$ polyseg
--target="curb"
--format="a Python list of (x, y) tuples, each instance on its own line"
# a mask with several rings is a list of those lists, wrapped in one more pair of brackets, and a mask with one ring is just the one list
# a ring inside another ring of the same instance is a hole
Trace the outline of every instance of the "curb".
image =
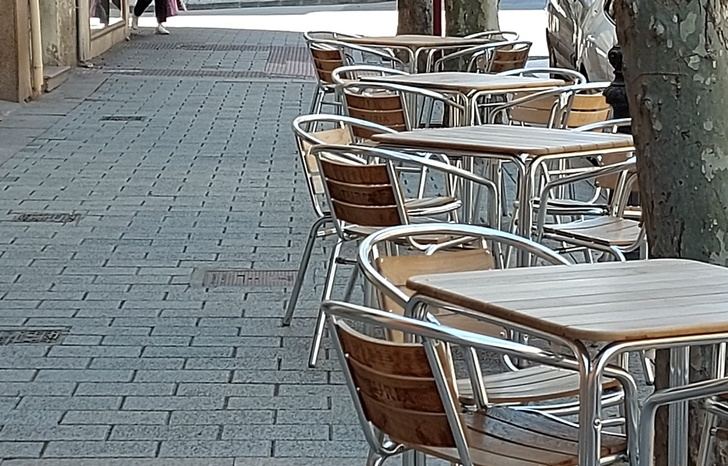
[(245, 1), (229, 2), (225, 1), (206, 4), (187, 4), (188, 11), (216, 9), (256, 8), (267, 7), (294, 6), (306, 6), (329, 5), (389, 3), (394, 3), (394, 0), (255, 0), (251, 1)]

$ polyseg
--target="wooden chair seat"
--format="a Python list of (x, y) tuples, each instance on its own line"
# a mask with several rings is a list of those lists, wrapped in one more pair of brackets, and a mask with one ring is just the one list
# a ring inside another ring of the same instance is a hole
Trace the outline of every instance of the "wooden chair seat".
[(600, 244), (606, 246), (628, 246), (635, 243), (638, 240), (641, 230), (640, 222), (632, 219), (626, 219), (610, 216), (605, 216), (585, 220), (556, 225), (544, 225), (544, 232), (547, 234), (588, 242)]
[[(578, 429), (560, 422), (552, 418), (534, 413), (494, 407), (485, 414), (464, 414), (463, 418), (471, 456), (475, 466), (578, 466)], [(626, 440), (620, 436), (603, 434), (601, 445), (602, 456), (617, 454), (626, 450)], [(426, 453), (456, 463), (460, 460), (456, 450), (452, 448), (439, 448), (421, 445), (407, 445)]]
[[(577, 396), (579, 389), (579, 374), (572, 371), (548, 366), (536, 365), (519, 370), (489, 375), (485, 376), (485, 386), (488, 402), (496, 404), (521, 404), (532, 403)], [(469, 379), (459, 379), (457, 385), (461, 402), (474, 405), (473, 390)], [(618, 382), (613, 379), (605, 379), (602, 389), (617, 388)]]

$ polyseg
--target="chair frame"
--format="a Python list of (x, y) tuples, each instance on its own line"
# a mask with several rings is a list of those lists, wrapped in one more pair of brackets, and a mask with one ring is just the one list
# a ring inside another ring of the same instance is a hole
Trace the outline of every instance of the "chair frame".
[(535, 67), (531, 68), (519, 68), (497, 73), (497, 75), (506, 76), (519, 76), (538, 77), (538, 75), (543, 74), (556, 75), (560, 77), (566, 77), (573, 82), (574, 85), (588, 84), (588, 79), (583, 74), (577, 71), (565, 68), (549, 67)]
[[(450, 180), (454, 178), (475, 183), (486, 188), (491, 194), (495, 196), (495, 185), (489, 180), (457, 167), (430, 158), (381, 149), (354, 145), (350, 146), (336, 145), (317, 145), (311, 148), (311, 153), (315, 156), (321, 170), (321, 157), (325, 154), (334, 154), (337, 158), (350, 160), (360, 163), (368, 159), (381, 161), (387, 165), (392, 185), (398, 192), (396, 195), (397, 209), (402, 224), (409, 224), (410, 215), (404, 205), (402, 192), (399, 186), (395, 164), (406, 164), (439, 172)], [(341, 256), (341, 248), (344, 242), (362, 239), (365, 235), (348, 227), (337, 217), (335, 212), (331, 212), (331, 219), (338, 237), (337, 241), (331, 252), (328, 269), (322, 296), (322, 301), (329, 300), (333, 289), (336, 270), (339, 264), (356, 264)], [(325, 324), (325, 315), (319, 312), (311, 348), (309, 360), (309, 366), (314, 367), (316, 363), (322, 342)], [(326, 182), (324, 182), (327, 201), (330, 205), (332, 198)], [(418, 248), (427, 247), (411, 241), (411, 246)], [(346, 295), (351, 292), (351, 288), (347, 286)], [(425, 209), (422, 215), (427, 215), (427, 209)], [(432, 214), (442, 214), (440, 210)], [(349, 286), (353, 286), (352, 280)]]
[[(360, 400), (357, 385), (347, 363), (347, 357), (339, 337), (339, 320), (355, 321), (364, 324), (401, 332), (414, 336), (424, 348), (449, 422), (461, 464), (465, 466), (473, 466), (468, 447), (468, 441), (459, 415), (460, 409), (448, 384), (443, 365), (437, 350), (438, 342), (460, 346), (470, 351), (483, 350), (551, 366), (572, 370), (576, 367), (576, 362), (557, 354), (538, 348), (507, 340), (502, 340), (394, 314), (388, 312), (342, 302), (326, 301), (321, 304), (321, 313), (327, 315), (328, 324), (343, 371), (345, 380), (350, 392), (360, 424), (371, 450), (376, 456), (376, 460), (368, 464), (380, 465), (388, 458), (403, 452), (405, 447), (388, 439), (383, 439), (369, 422), (364, 408)], [(624, 455), (619, 454), (603, 459), (604, 464), (622, 459)], [(482, 381), (471, 374), (472, 383), (480, 385)], [(552, 419), (571, 425), (565, 421), (549, 416)], [(629, 378), (624, 372), (621, 376)]]
[[(487, 60), (483, 73), (490, 73), (493, 64), (492, 61), (495, 53), (500, 49), (511, 48), (521, 46), (529, 50), (532, 45), (530, 41), (517, 40), (515, 41), (504, 41), (488, 43), (467, 48), (445, 55), (434, 62), (433, 67), (433, 71), (441, 71), (445, 69), (444, 64), (448, 61), (465, 58), (467, 62), (466, 72), (472, 72), (479, 59), (483, 59)], [(523, 65), (518, 67), (522, 69)]]
[(321, 123), (364, 127), (370, 130), (385, 133), (391, 133), (395, 131), (368, 121), (355, 119), (344, 115), (332, 115), (318, 114), (297, 117), (292, 124), (293, 131), (296, 138), (297, 147), (309, 194), (316, 219), (311, 226), (296, 277), (282, 322), (283, 327), (290, 325), (297, 304), (313, 250), (317, 239), (333, 235), (335, 231), (331, 228), (323, 228), (333, 222), (331, 215), (321, 204), (320, 196), (325, 196), (324, 192), (318, 193), (314, 181), (317, 176), (311, 172), (307, 158), (311, 148), (306, 148), (305, 144), (312, 146), (326, 143), (327, 142), (316, 138), (315, 132), (307, 130)]

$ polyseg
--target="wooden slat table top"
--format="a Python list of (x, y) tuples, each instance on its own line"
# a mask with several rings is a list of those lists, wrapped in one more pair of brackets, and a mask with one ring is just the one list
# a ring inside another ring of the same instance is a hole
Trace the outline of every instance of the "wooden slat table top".
[(371, 137), (374, 141), (391, 146), (413, 147), (447, 151), (458, 151), (470, 153), (513, 155), (528, 154), (534, 156), (564, 154), (589, 151), (593, 152), (622, 149), (626, 152), (633, 150), (633, 140), (631, 135), (588, 132), (579, 132), (569, 130), (500, 125), (481, 125), (477, 126), (444, 128), (430, 128), (390, 134), (378, 134)]
[(557, 79), (514, 76), (504, 76), (478, 73), (456, 72), (438, 72), (436, 73), (420, 73), (408, 75), (382, 76), (366, 76), (361, 79), (365, 81), (386, 82), (436, 89), (466, 92), (475, 91), (512, 91), (538, 88), (543, 89), (563, 86), (566, 82)]
[(602, 342), (632, 341), (657, 338), (728, 332), (728, 268), (688, 260), (664, 259), (618, 263), (582, 264), (571, 266), (552, 266), (414, 276), (406, 284), (419, 294), (432, 297), (469, 309), (574, 340)]
[(415, 48), (431, 48), (456, 45), (472, 46), (493, 42), (493, 40), (481, 38), (468, 39), (461, 37), (454, 37), (450, 36), (446, 37), (433, 36), (429, 35), (405, 34), (407, 35), (385, 36), (369, 36), (349, 38), (343, 38), (342, 41), (362, 45), (366, 45), (400, 47)]

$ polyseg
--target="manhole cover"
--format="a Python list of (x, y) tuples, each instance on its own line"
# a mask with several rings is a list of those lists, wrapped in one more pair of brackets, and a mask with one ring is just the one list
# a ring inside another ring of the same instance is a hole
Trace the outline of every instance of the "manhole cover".
[(105, 121), (128, 122), (132, 122), (137, 121), (141, 122), (146, 120), (147, 116), (133, 115), (106, 115), (101, 117), (100, 121)]
[(261, 270), (239, 269), (220, 269), (218, 270), (205, 270), (202, 282), (202, 286), (211, 288), (225, 286), (252, 287), (281, 287), (292, 286), (295, 280), (296, 270)]
[(80, 214), (76, 213), (22, 213), (15, 216), (13, 220), (14, 222), (49, 223), (69, 223), (78, 221), (80, 218)]
[(15, 329), (11, 330), (5, 329), (0, 329), (0, 346), (18, 344), (43, 344), (47, 345), (60, 343), (62, 339), (68, 331), (67, 329)]

